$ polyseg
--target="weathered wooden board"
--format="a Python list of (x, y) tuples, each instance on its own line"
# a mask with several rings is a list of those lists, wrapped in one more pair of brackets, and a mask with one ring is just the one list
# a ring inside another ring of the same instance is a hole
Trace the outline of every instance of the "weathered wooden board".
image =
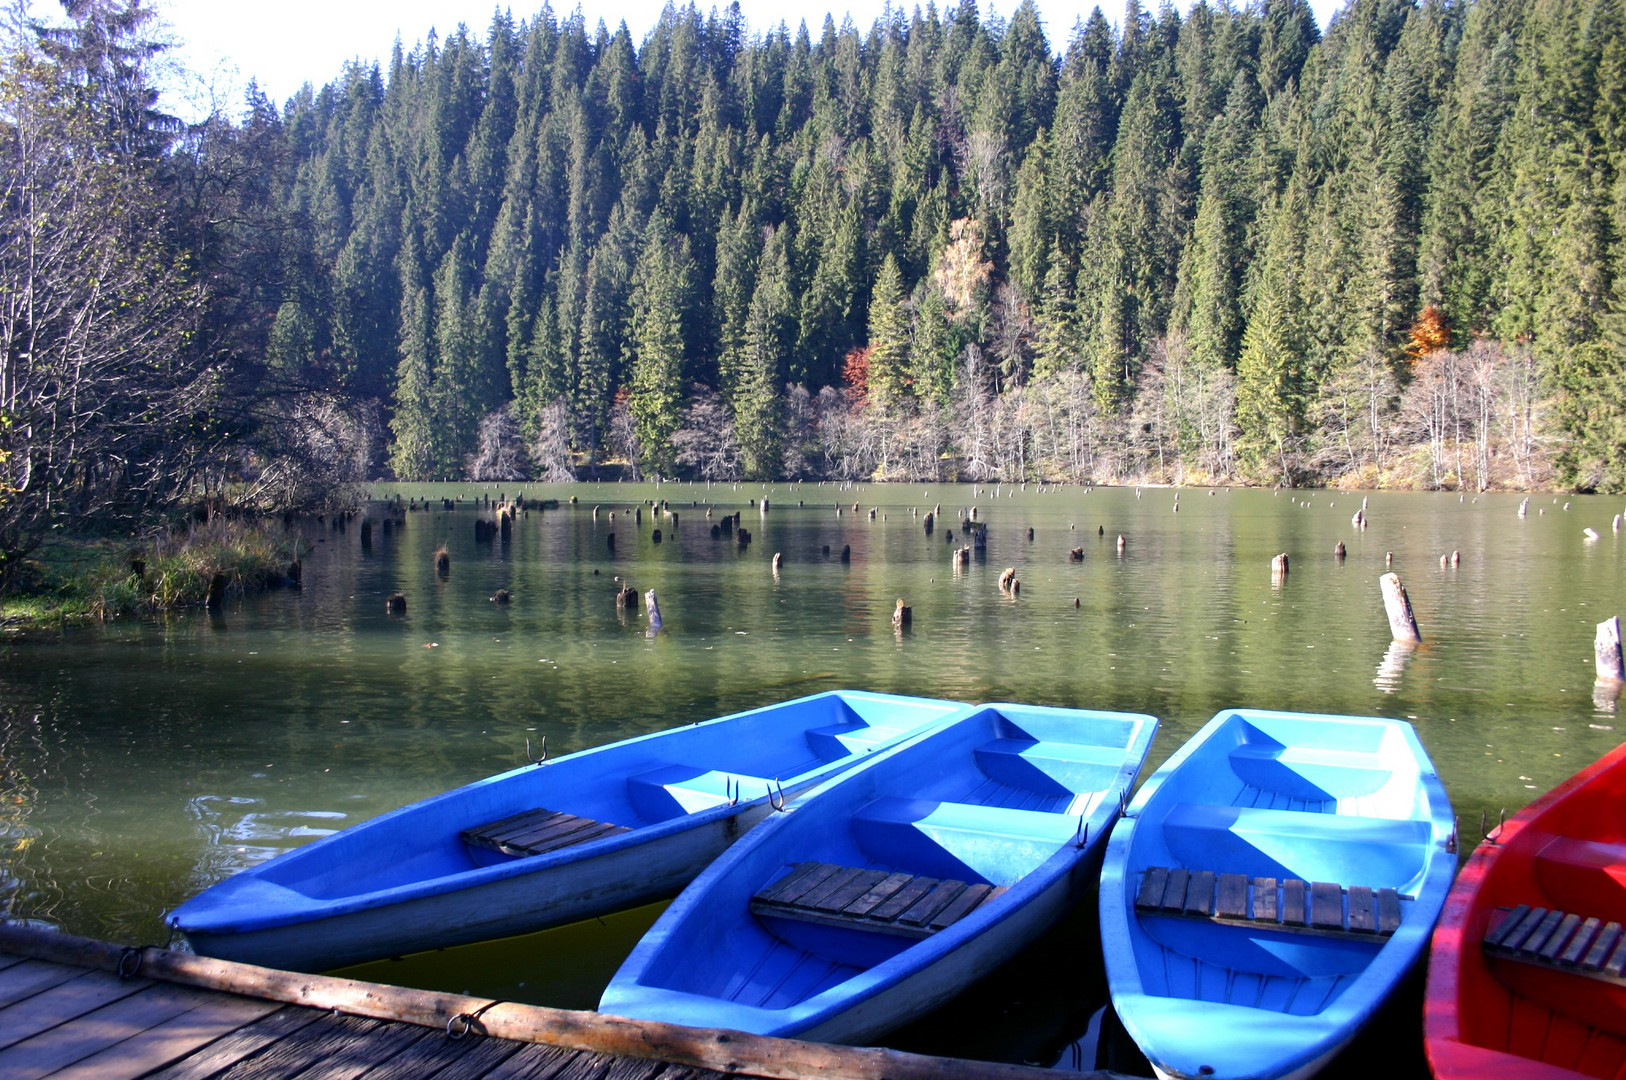
[(204, 1000), (197, 1007), (135, 1034), (52, 1075), (50, 1080), (134, 1080), (184, 1057), (194, 1051), (228, 1035), (257, 1019), (281, 1008), (275, 1003), (218, 994), (200, 995)]

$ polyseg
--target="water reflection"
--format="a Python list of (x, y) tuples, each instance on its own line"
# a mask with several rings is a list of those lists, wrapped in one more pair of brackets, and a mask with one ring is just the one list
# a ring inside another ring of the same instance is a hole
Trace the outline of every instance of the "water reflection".
[(1403, 675), (1408, 664), (1418, 648), (1418, 643), (1394, 640), (1388, 646), (1379, 664), (1373, 681), (1375, 686), (1387, 694), (1397, 693), (1401, 688)]

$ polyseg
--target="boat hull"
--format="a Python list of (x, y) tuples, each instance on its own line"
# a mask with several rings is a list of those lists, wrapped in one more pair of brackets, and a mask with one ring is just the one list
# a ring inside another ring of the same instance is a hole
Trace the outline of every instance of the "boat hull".
[[(1311, 1076), (1346, 1046), (1420, 957), (1454, 873), (1451, 812), (1442, 787), (1409, 725), (1392, 720), (1236, 710), (1220, 713), (1147, 781), (1112, 834), (1104, 859), (1100, 895), (1103, 950), (1112, 1002), (1124, 1027), (1161, 1077), (1276, 1078)], [(1245, 882), (1242, 915), (1219, 911), (1212, 892), (1183, 906), (1148, 897), (1157, 870), (1228, 875), (1232, 883)], [(1339, 925), (1261, 915), (1273, 905), (1289, 906), (1288, 881), (1326, 883)], [(1370, 930), (1353, 916), (1358, 890), (1390, 890), (1398, 912), (1390, 933)]]
[(186, 933), (197, 953), (238, 962), (296, 970), (325, 970), (436, 948), (445, 948), (552, 928), (672, 897), (732, 843), (770, 812), (765, 804), (655, 840), (619, 846), (601, 854), (561, 861), (518, 877), (508, 877), (379, 906), (242, 933), (215, 933), (194, 929)]
[(1424, 1046), (1432, 1070), (1442, 1080), (1495, 1075), (1520, 1080), (1555, 1080), (1580, 1076), (1615, 1077), (1626, 1071), (1626, 985), (1568, 969), (1485, 953), (1484, 937), (1501, 910), (1521, 905), (1564, 911), (1608, 922), (1626, 923), (1626, 745), (1621, 746), (1536, 800), (1493, 832), (1468, 859), (1450, 895), (1431, 944), (1424, 1016)]
[[(1094, 885), (1103, 837), (1150, 744), (1157, 721), (1141, 716), (993, 704), (900, 745), (823, 786), (743, 839), (694, 881), (649, 931), (612, 981), (599, 1006), (605, 1012), (682, 1024), (851, 1043), (868, 1042), (947, 1000), (1036, 938)], [(874, 897), (950, 881), (986, 891), (969, 913), (912, 937), (879, 916)], [(826, 870), (888, 880), (851, 904), (826, 897), (824, 911), (840, 910), (839, 918), (785, 911), (777, 895), (798, 874)]]
[[(490, 777), (337, 832), (221, 882), (173, 911), (172, 920), (200, 954), (288, 969), (317, 970), (550, 928), (672, 896), (780, 800), (788, 800), (875, 752), (968, 708), (960, 703), (853, 691), (833, 691), (603, 746)], [(501, 823), (531, 813), (556, 815), (591, 838), (557, 847), (513, 840)]]

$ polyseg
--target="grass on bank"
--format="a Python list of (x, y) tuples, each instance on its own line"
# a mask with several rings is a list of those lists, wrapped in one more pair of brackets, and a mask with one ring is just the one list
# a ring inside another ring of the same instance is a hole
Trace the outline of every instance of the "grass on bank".
[(198, 523), (139, 541), (57, 539), (34, 555), (15, 592), (0, 596), (0, 624), (9, 628), (45, 628), (131, 616), (145, 617), (207, 605), (211, 586), (219, 575), (225, 598), (287, 585), (298, 573), (294, 566), (302, 556), (299, 539), (264, 523), (217, 519), (207, 524)]

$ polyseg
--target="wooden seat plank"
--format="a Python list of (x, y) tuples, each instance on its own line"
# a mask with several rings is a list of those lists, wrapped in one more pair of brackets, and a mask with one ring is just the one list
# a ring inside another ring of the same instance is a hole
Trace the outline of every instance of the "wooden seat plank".
[(1589, 917), (1583, 920), (1558, 958), (1558, 962), (1567, 966), (1575, 966), (1591, 945), (1601, 928), (1601, 920), (1597, 917)]
[(883, 880), (888, 876), (885, 871), (873, 870), (862, 870), (846, 883), (829, 894), (824, 899), (814, 906), (820, 910), (836, 913), (840, 912)]
[(1244, 874), (1220, 873), (1217, 879), (1217, 884), (1215, 914), (1219, 917), (1230, 919), (1246, 919), (1248, 915), (1248, 879)]
[[(1309, 885), (1297, 878), (1279, 882), (1274, 876), (1251, 879), (1242, 874), (1148, 866), (1136, 894), (1136, 909), (1151, 914), (1204, 918), (1233, 923), (1249, 923), (1298, 932), (1358, 938), (1388, 937), (1400, 926), (1400, 898), (1394, 889), (1352, 886), (1347, 889), (1336, 883), (1319, 882)], [(1177, 876), (1185, 873), (1187, 883), (1184, 890), (1176, 891)]]
[(1581, 915), (1567, 912), (1558, 922), (1556, 927), (1540, 948), (1539, 955), (1544, 962), (1554, 963), (1581, 923)]
[(987, 883), (968, 883), (880, 870), (819, 864), (799, 865), (751, 898), (750, 909), (757, 914), (833, 926), (852, 927), (922, 939), (956, 922), (1007, 890)]
[(1487, 928), (1482, 944), (1486, 947), (1500, 947), (1531, 910), (1529, 905), (1521, 904), (1511, 910), (1495, 924)]
[(1183, 910), (1190, 877), (1189, 871), (1184, 868), (1171, 868), (1169, 872), (1165, 892), (1159, 906), (1164, 910), (1175, 911)]
[(898, 921), (906, 925), (925, 926), (958, 895), (966, 889), (967, 883), (955, 880), (942, 880), (935, 888), (899, 917)]
[(1385, 935), (1393, 934), (1399, 927), (1401, 920), (1400, 900), (1397, 891), (1391, 888), (1381, 888), (1376, 892), (1377, 923), (1378, 933)]
[(1564, 918), (1564, 912), (1554, 909), (1548, 911), (1532, 933), (1520, 944), (1519, 951), (1534, 956), (1540, 956), (1542, 949)]
[(1519, 905), (1511, 908), (1501, 908), (1492, 917), (1481, 943), (1484, 952), (1496, 958), (1626, 985), (1626, 933), (1619, 922), (1537, 906)]
[(1500, 946), (1511, 952), (1519, 952), (1523, 945), (1539, 926), (1547, 914), (1547, 909), (1539, 907), (1525, 909), (1524, 914), (1501, 941)]
[(1310, 886), (1310, 914), (1309, 925), (1318, 929), (1341, 929), (1345, 927), (1345, 921), (1343, 903), (1343, 890), (1337, 883), (1313, 882)]
[(1255, 922), (1279, 922), (1279, 883), (1275, 877), (1261, 877), (1254, 880), (1252, 892), (1252, 917)]
[(1207, 916), (1213, 914), (1216, 874), (1212, 871), (1203, 870), (1191, 873), (1182, 910), (1187, 914)]
[(928, 923), (933, 930), (942, 930), (962, 918), (981, 904), (992, 890), (993, 886), (983, 883), (975, 883), (969, 885), (935, 916)]
[(605, 823), (596, 823), (590, 828), (578, 831), (543, 842), (527, 846), (532, 854), (538, 855), (563, 848), (586, 843), (630, 831), (628, 828)]
[(1167, 885), (1169, 868), (1158, 866), (1149, 868), (1143, 874), (1135, 902), (1136, 908), (1159, 908)]
[(1347, 891), (1348, 913), (1347, 925), (1350, 931), (1365, 933), (1375, 933), (1377, 929), (1375, 898), (1374, 891), (1370, 888), (1362, 886), (1351, 886)]
[(1306, 886), (1304, 881), (1297, 879), (1287, 879), (1282, 882), (1281, 922), (1285, 925), (1303, 926), (1307, 925), (1306, 895)]
[(859, 897), (842, 910), (844, 914), (856, 916), (865, 916), (873, 913), (887, 900), (915, 878), (907, 873), (897, 872), (886, 876), (863, 895)]
[(629, 831), (628, 827), (602, 822), (557, 811), (537, 808), (506, 817), (490, 823), (463, 830), (458, 834), (463, 843), (516, 857), (531, 856)]
[(759, 898), (778, 903), (794, 903), (810, 889), (840, 868), (833, 865), (814, 862), (796, 863), (791, 872), (782, 877), (768, 889), (759, 894)]
[(1622, 936), (1622, 929), (1619, 923), (1611, 921), (1604, 925), (1580, 962), (1582, 968), (1595, 972), (1600, 970), (1608, 956), (1619, 943)]
[(837, 871), (807, 893), (798, 901), (798, 905), (815, 909), (839, 888), (864, 871), (859, 868), (849, 867), (840, 867)]

